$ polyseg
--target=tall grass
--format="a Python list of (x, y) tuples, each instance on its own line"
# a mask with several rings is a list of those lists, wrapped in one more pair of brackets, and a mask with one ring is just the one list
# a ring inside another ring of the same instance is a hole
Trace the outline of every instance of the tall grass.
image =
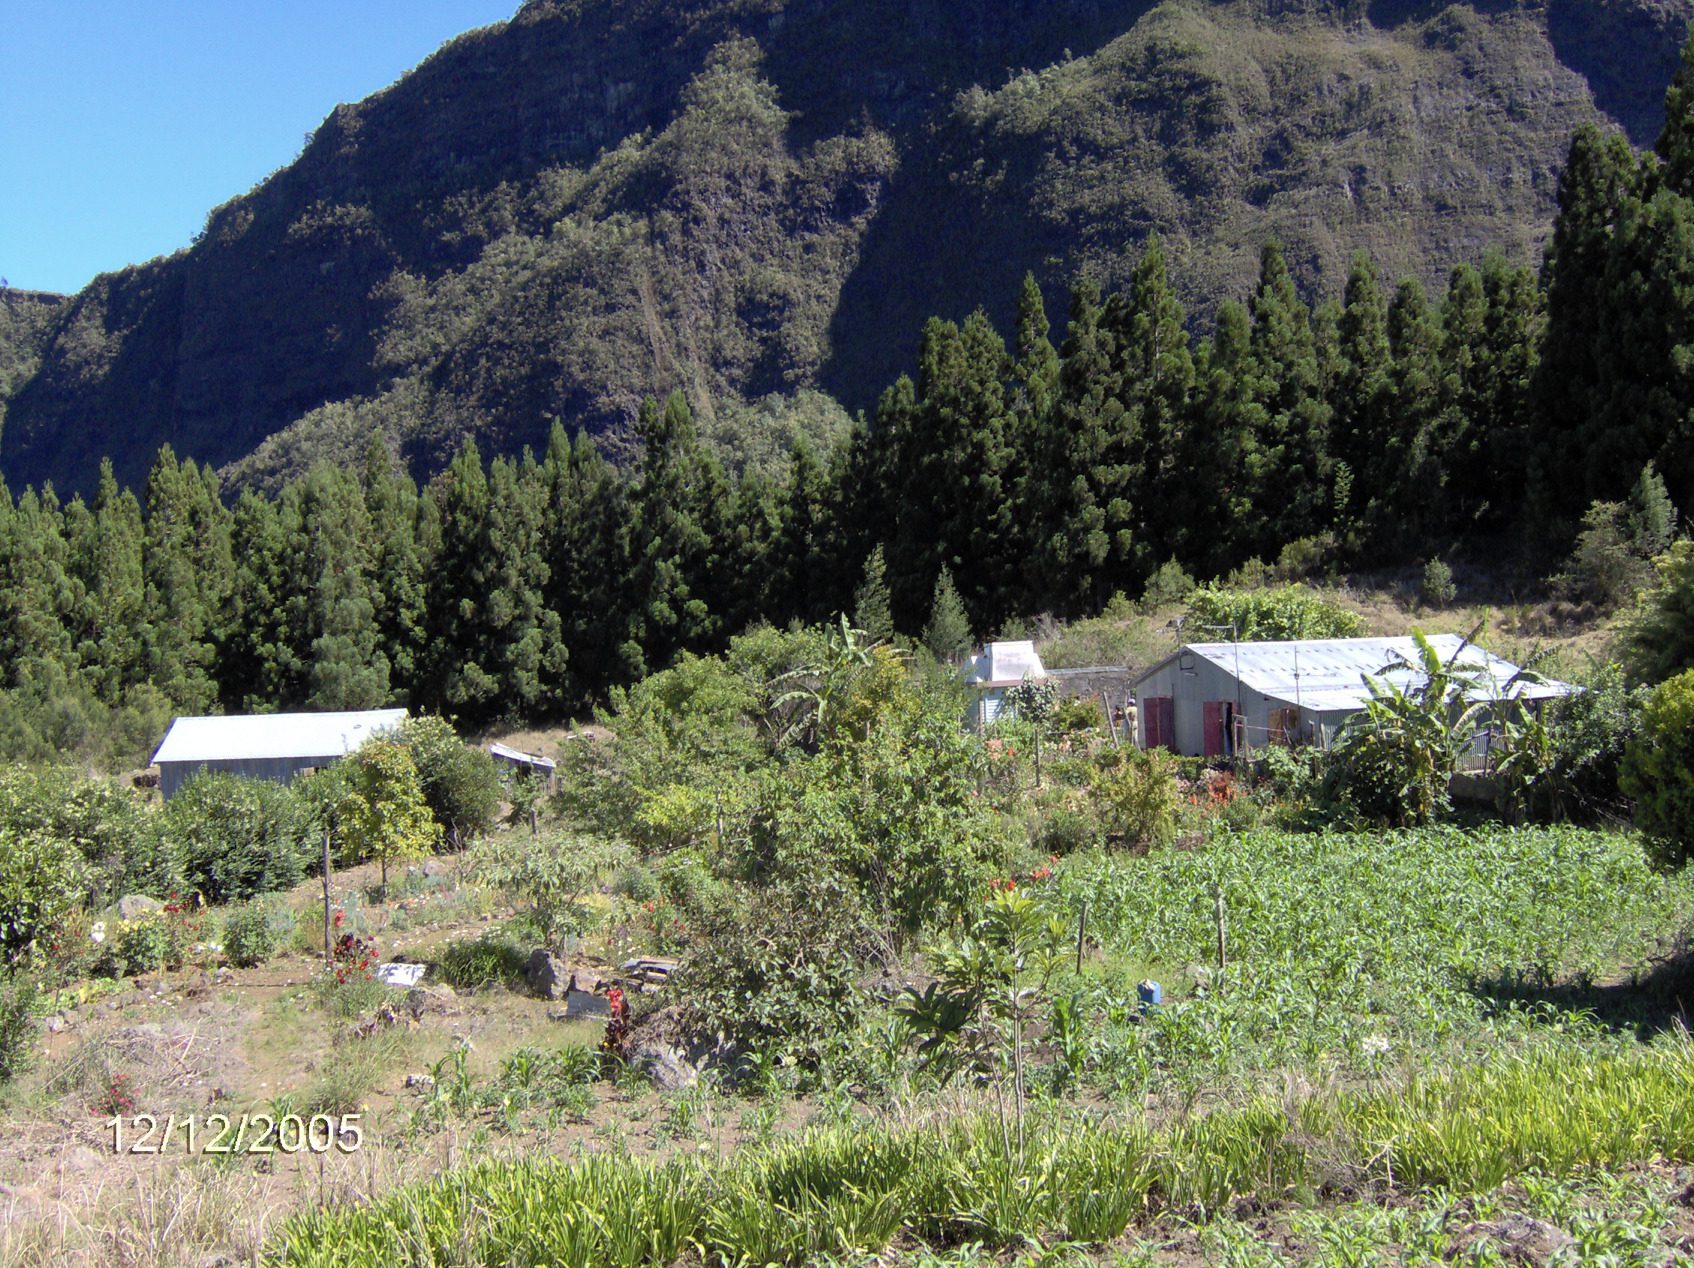
[(861, 1124), (813, 1129), (798, 1138), (715, 1165), (603, 1155), (568, 1163), (551, 1160), (480, 1164), (361, 1207), (308, 1214), (290, 1221), (269, 1251), (268, 1262), (322, 1268), (373, 1263), (424, 1265), (664, 1265), (690, 1253), (717, 1265), (792, 1263), (878, 1252), (903, 1235), (934, 1246), (1059, 1240), (1106, 1243), (1158, 1211), (1208, 1217), (1248, 1194), (1271, 1199), (1369, 1182), (1388, 1187), (1486, 1188), (1527, 1169), (1557, 1175), (1664, 1159), (1694, 1161), (1694, 1046), (1685, 1041), (1575, 1064), (1557, 1049), (1415, 1080), (1401, 1090), (1320, 1094), (1286, 1107), (1261, 1100), (1154, 1131), (1142, 1125), (1054, 1120), (1035, 1125), (1022, 1155), (1006, 1152), (998, 1125), (982, 1118), (905, 1129)]

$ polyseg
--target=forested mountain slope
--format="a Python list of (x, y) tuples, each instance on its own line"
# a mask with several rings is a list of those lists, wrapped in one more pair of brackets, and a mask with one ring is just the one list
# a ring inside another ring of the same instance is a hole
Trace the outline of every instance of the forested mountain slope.
[(1551, 224), (1556, 180), (1574, 127), (1598, 119), (1649, 145), (1691, 10), (1690, 0), (1460, 5), (1010, 0), (986, 6), (954, 0), (531, 0), (509, 22), (459, 37), (387, 91), (333, 111), (294, 164), (212, 212), (197, 243), (174, 256), (102, 277), (56, 311), (39, 345), (0, 328), (0, 363), (12, 365), (0, 457), (8, 481), (90, 490), (103, 453), (125, 483), (140, 481), (160, 443), (263, 484), (302, 470), (315, 457), (360, 454), (372, 429), (387, 432), (421, 472), (438, 468), (467, 434), (496, 452), (544, 442), (552, 418), (599, 434), (625, 425), (645, 394), (684, 390), (705, 427), (746, 400), (818, 386), (861, 408), (912, 359), (925, 316), (962, 316), (980, 305), (1005, 329), (1017, 279), (1030, 268), (1056, 301), (1079, 273), (1116, 288), (1149, 230), (1163, 234), (1175, 285), (1199, 315), (1251, 289), (1263, 240), (1279, 236), (1296, 278), (1312, 292), (1338, 293), (1350, 251), (1364, 247), (1386, 275), (1418, 274), (1432, 285), (1491, 243), (1530, 263)]

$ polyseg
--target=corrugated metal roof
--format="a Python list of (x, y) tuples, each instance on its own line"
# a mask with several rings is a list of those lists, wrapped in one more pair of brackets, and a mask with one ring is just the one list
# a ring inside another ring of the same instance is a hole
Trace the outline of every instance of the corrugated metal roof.
[(335, 758), (354, 751), (375, 732), (396, 726), (408, 715), (405, 708), (364, 711), (194, 717), (177, 717), (152, 759), (153, 763), (288, 758)]
[(527, 753), (497, 742), (488, 744), (488, 752), (493, 756), (517, 763), (528, 765), (551, 771), (556, 767), (555, 761), (546, 757)]
[(1040, 679), (1048, 676), (1031, 639), (990, 643), (971, 661), (965, 677), (967, 682), (977, 687), (991, 687), (1016, 685), (1028, 679)]
[[(1370, 698), (1364, 679), (1368, 676), (1390, 681), (1407, 690), (1424, 682), (1415, 641), (1409, 637), (1190, 644), (1137, 678), (1137, 685), (1175, 659), (1190, 655), (1204, 659), (1233, 676), (1238, 673), (1243, 685), (1262, 695), (1294, 703), (1315, 712), (1356, 711)], [(1430, 636), (1427, 641), (1444, 662), (1453, 661), (1455, 671), (1476, 680), (1480, 689), (1469, 694), (1472, 700), (1504, 697), (1533, 700), (1564, 696), (1575, 689), (1557, 681), (1507, 683), (1520, 672), (1518, 667), (1453, 634)]]

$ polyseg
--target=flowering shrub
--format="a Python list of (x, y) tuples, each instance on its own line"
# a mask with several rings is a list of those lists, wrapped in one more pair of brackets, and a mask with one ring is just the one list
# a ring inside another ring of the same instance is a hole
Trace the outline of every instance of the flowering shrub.
[(137, 1102), (133, 1086), (127, 1074), (119, 1073), (113, 1076), (108, 1086), (90, 1106), (90, 1113), (103, 1118), (132, 1114), (136, 1108)]
[(611, 1014), (607, 1024), (601, 1047), (606, 1054), (620, 1059), (624, 1057), (630, 1029), (628, 1004), (623, 991), (614, 985), (607, 993), (607, 999)]
[[(334, 943), (330, 971), (338, 985), (357, 979), (372, 980), (371, 970), (378, 958), (374, 940), (347, 933), (339, 936)], [(337, 927), (343, 913), (337, 912)]]

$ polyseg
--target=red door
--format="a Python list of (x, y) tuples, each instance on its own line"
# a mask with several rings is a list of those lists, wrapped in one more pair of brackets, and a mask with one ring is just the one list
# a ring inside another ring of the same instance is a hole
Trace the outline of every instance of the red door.
[(1226, 754), (1225, 731), (1225, 714), (1230, 702), (1222, 701), (1207, 701), (1202, 704), (1203, 756), (1221, 756)]
[(1174, 748), (1174, 700), (1170, 697), (1149, 697), (1141, 701), (1141, 712), (1145, 720), (1145, 747), (1149, 749), (1159, 747)]

